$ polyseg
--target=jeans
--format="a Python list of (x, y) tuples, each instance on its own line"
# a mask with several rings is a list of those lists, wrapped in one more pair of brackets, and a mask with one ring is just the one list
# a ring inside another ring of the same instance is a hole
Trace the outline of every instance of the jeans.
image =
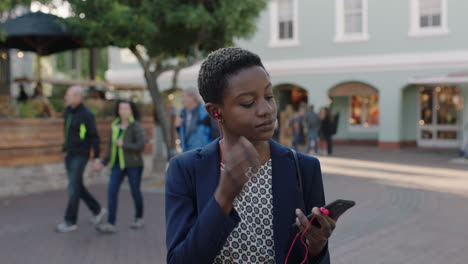
[(76, 224), (78, 215), (79, 203), (80, 199), (82, 199), (93, 214), (96, 215), (101, 211), (101, 206), (95, 198), (90, 194), (86, 188), (83, 183), (83, 174), (88, 161), (88, 158), (84, 156), (72, 155), (67, 155), (65, 159), (65, 165), (69, 181), (67, 190), (69, 198), (68, 203), (66, 210), (64, 219), (66, 223), (71, 224)]
[(313, 141), (314, 145), (314, 152), (317, 153), (318, 153), (318, 131), (313, 130), (309, 130), (308, 135), (307, 148), (306, 153), (309, 153), (311, 148), (311, 144)]
[(127, 174), (135, 209), (135, 218), (143, 218), (143, 200), (140, 188), (143, 169), (143, 167), (130, 168), (126, 168), (122, 171), (117, 163), (112, 169), (108, 189), (108, 206), (109, 210), (108, 221), (111, 224), (115, 224), (116, 220), (117, 207), (118, 201), (118, 195), (122, 181)]
[(298, 145), (300, 142), (302, 138), (302, 135), (299, 133), (293, 132), (293, 136), (292, 147), (295, 151), (298, 151)]

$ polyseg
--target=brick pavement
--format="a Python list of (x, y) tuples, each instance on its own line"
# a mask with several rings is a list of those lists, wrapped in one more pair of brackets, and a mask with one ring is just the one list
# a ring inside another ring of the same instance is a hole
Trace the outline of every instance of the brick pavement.
[[(358, 147), (338, 146), (335, 157), (321, 157), (327, 201), (339, 198), (354, 199), (358, 205), (341, 217), (330, 243), (333, 264), (369, 264), (406, 263), (437, 264), (442, 263), (459, 264), (468, 262), (468, 229), (466, 225), (468, 217), (468, 163), (451, 163), (455, 156), (455, 152), (411, 149), (394, 152), (381, 152), (371, 147)], [(133, 212), (130, 195), (126, 187), (121, 191), (118, 217), (118, 233), (110, 236), (96, 234), (86, 221), (91, 213), (81, 204), (79, 228), (75, 233), (57, 234), (51, 231), (61, 218), (65, 204), (65, 191), (56, 191), (22, 197), (0, 198), (0, 263), (11, 264), (48, 263), (97, 263), (102, 264), (137, 263), (164, 263), (165, 256), (164, 201), (161, 184), (149, 181), (144, 184), (146, 227), (142, 230), (135, 231), (128, 228)], [(105, 185), (97, 185), (90, 188), (103, 202), (105, 197)]]

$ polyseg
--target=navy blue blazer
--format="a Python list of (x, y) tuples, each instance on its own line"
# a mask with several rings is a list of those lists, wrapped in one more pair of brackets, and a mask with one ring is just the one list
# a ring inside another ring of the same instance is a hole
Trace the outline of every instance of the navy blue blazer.
[[(166, 188), (166, 227), (167, 263), (194, 263), (211, 264), (219, 253), (232, 230), (241, 222), (237, 213), (234, 208), (230, 215), (225, 215), (214, 198), (214, 193), (219, 181), (220, 171), (219, 138), (203, 148), (187, 152), (177, 156), (171, 160), (167, 171)], [(299, 162), (302, 175), (304, 200), (302, 201), (297, 180), (295, 161), (291, 150), (270, 139), (270, 149), (272, 161), (273, 215), (273, 229), (275, 256), (276, 263), (284, 263), (287, 252), (297, 231), (291, 226), (295, 221), (295, 209), (300, 208), (305, 212), (309, 213), (314, 206), (325, 206), (325, 200), (321, 171), (319, 161), (315, 158), (298, 153)], [(298, 240), (288, 262), (293, 263), (299, 263), (305, 256), (305, 248)], [(331, 263), (327, 246), (316, 263), (326, 264)]]

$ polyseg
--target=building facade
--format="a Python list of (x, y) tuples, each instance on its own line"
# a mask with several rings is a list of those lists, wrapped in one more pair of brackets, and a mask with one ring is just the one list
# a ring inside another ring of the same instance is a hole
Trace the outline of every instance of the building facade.
[[(298, 0), (270, 0), (267, 9), (262, 12), (258, 22), (257, 32), (252, 39), (239, 41), (237, 45), (253, 51), (260, 55), (270, 75), (278, 98), (280, 111), (290, 104), (296, 105), (302, 102), (315, 105), (316, 109), (329, 105), (334, 113), (339, 112), (340, 118), (336, 140), (366, 143), (377, 143), (382, 149), (395, 149), (406, 145), (428, 147), (461, 148), (468, 136), (468, 107), (463, 104), (468, 98), (468, 36), (466, 31), (468, 0), (399, 0), (389, 1), (367, 0), (338, 0), (320, 1)], [(110, 69), (107, 74), (108, 81), (115, 82), (144, 83), (143, 76), (136, 62), (125, 50), (111, 49)], [(180, 87), (195, 87), (199, 64), (180, 73)], [(169, 87), (171, 73), (161, 76), (161, 87)]]

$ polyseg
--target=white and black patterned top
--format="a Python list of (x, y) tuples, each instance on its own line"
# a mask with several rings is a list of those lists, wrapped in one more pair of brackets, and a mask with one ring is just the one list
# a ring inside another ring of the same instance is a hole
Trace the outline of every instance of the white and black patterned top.
[(249, 180), (245, 185), (242, 191), (236, 198), (233, 205), (241, 220), (238, 226), (234, 228), (223, 247), (220, 253), (215, 259), (214, 264), (225, 263), (231, 263), (231, 254), (235, 263), (242, 263), (246, 264), (253, 263), (275, 263), (275, 258), (273, 232), (273, 209), (272, 178), (272, 161), (270, 159), (255, 172), (250, 168), (247, 173)]

